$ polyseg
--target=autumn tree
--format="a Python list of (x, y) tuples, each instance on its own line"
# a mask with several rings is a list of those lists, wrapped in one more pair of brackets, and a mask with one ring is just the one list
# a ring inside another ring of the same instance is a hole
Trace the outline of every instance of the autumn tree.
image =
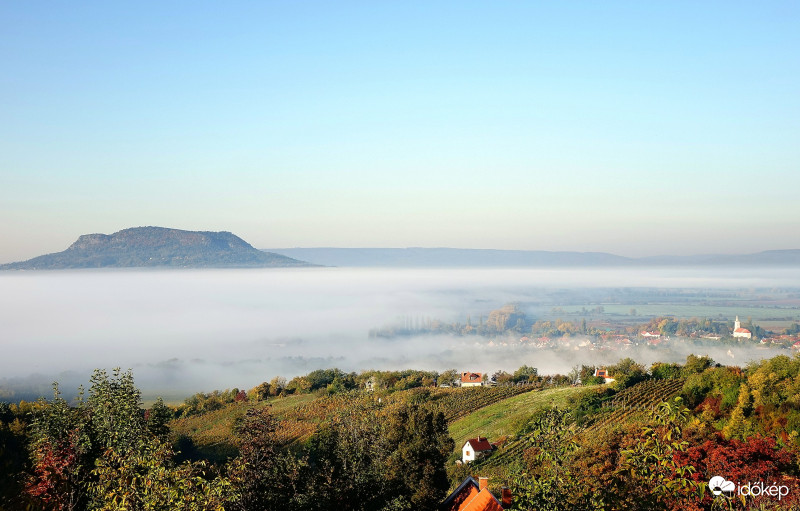
[(63, 398), (57, 383), (54, 383), (54, 397), (50, 403), (42, 401), (31, 425), (30, 455), (33, 465), (32, 474), (26, 486), (26, 493), (49, 509), (61, 511), (70, 511), (85, 507), (87, 502), (86, 471), (85, 467), (93, 462), (89, 453), (91, 446), (86, 435), (80, 411), (71, 408)]
[(227, 478), (209, 476), (209, 470), (205, 462), (175, 464), (173, 460), (174, 454), (170, 446), (155, 437), (140, 439), (141, 443), (135, 450), (121, 451), (111, 447), (107, 448), (97, 460), (91, 473), (92, 479), (88, 486), (90, 508), (106, 511), (152, 510), (222, 511), (234, 497), (230, 482)]
[(172, 419), (174, 414), (172, 410), (164, 404), (163, 400), (160, 396), (155, 402), (150, 409), (145, 412), (145, 420), (147, 428), (152, 435), (162, 440), (166, 440), (169, 433), (169, 429), (168, 422)]
[(53, 401), (40, 401), (31, 426), (31, 456), (34, 469), (25, 491), (47, 509), (61, 510), (94, 509), (110, 510), (169, 509), (213, 510), (222, 509), (226, 496), (227, 481), (206, 475), (204, 465), (190, 464), (174, 465), (172, 448), (164, 441), (167, 435), (166, 422), (171, 412), (158, 401), (145, 417), (139, 390), (135, 387), (132, 372), (115, 369), (110, 377), (104, 370), (96, 370), (92, 376), (88, 396), (84, 401), (82, 393), (77, 406), (71, 407), (62, 397), (55, 383)]
[(577, 449), (576, 436), (578, 430), (573, 415), (568, 409), (546, 408), (535, 413), (517, 434), (531, 439), (530, 445), (523, 453), (523, 462), (512, 466), (510, 484), (514, 499), (514, 509), (526, 510), (533, 509), (551, 511), (569, 509), (570, 494), (575, 493), (574, 478), (568, 463), (571, 453)]
[(388, 443), (391, 453), (385, 461), (385, 473), (387, 479), (401, 497), (409, 502), (413, 509), (430, 510), (436, 509), (436, 505), (445, 497), (449, 485), (445, 468), (446, 460), (455, 447), (454, 441), (450, 438), (446, 420), (441, 412), (434, 412), (423, 405), (416, 404), (400, 408), (390, 415), (384, 440)]
[(410, 505), (413, 509), (434, 510), (445, 496), (449, 485), (444, 465), (454, 446), (443, 414), (431, 410), (424, 404), (403, 404), (389, 409), (381, 404), (360, 404), (350, 408), (321, 427), (312, 440), (312, 462), (316, 468), (313, 490), (316, 494), (308, 499), (320, 509), (344, 508), (359, 510), (400, 509)]
[(454, 369), (448, 369), (440, 374), (438, 380), (439, 384), (452, 385), (455, 380), (459, 377), (458, 371)]
[(306, 477), (307, 464), (304, 459), (295, 457), (290, 453), (281, 451), (276, 433), (278, 425), (270, 413), (269, 408), (249, 408), (236, 432), (239, 437), (239, 456), (230, 463), (229, 472), (231, 480), (236, 489), (236, 498), (231, 508), (246, 511), (256, 511), (276, 509), (288, 510), (302, 509), (304, 488), (301, 484)]
[(513, 374), (513, 378), (514, 382), (530, 382), (534, 380), (538, 375), (538, 369), (534, 367), (523, 365), (516, 370)]
[(682, 438), (683, 430), (691, 413), (679, 397), (670, 402), (663, 402), (651, 412), (651, 423), (643, 426), (640, 435), (630, 447), (621, 451), (619, 472), (628, 475), (640, 486), (644, 485), (648, 490), (648, 500), (652, 499), (647, 505), (652, 509), (688, 509), (687, 503), (697, 499), (704, 489), (692, 478), (697, 469), (692, 464), (683, 464), (677, 461), (679, 455), (686, 452), (690, 443)]

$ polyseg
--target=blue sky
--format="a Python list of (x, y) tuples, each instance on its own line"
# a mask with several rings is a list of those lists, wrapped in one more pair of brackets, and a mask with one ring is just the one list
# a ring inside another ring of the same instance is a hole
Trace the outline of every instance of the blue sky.
[(0, 263), (61, 250), (81, 234), (144, 225), (234, 232), (259, 248), (301, 246), (415, 246), (600, 251), (631, 255), (749, 252), (777, 248), (800, 248), (800, 69), (799, 3), (791, 2), (137, 2), (44, 3), (8, 1), (0, 5)]

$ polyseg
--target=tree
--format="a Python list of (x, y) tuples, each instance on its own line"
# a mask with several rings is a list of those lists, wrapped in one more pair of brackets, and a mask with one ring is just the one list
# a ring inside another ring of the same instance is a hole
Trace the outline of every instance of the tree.
[(318, 509), (332, 509), (343, 508), (357, 510), (410, 509), (434, 510), (444, 497), (449, 486), (445, 469), (445, 462), (454, 449), (454, 443), (449, 436), (446, 421), (442, 413), (433, 411), (424, 404), (395, 404), (390, 407), (375, 403), (360, 403), (327, 420), (312, 438), (310, 463), (316, 467), (314, 481), (310, 483), (306, 503)]
[(643, 366), (630, 358), (621, 359), (617, 364), (608, 367), (612, 378), (614, 378), (617, 388), (621, 389), (629, 387), (646, 379), (647, 375)]
[(684, 373), (686, 376), (697, 373), (701, 373), (710, 367), (714, 364), (713, 360), (707, 356), (698, 356), (691, 354), (687, 356), (686, 362), (683, 368)]
[(169, 433), (169, 428), (168, 423), (173, 417), (173, 411), (163, 403), (162, 397), (159, 397), (150, 409), (146, 411), (145, 418), (148, 430), (154, 436), (165, 441)]
[(681, 367), (677, 364), (664, 363), (660, 362), (656, 362), (651, 365), (650, 373), (653, 378), (658, 379), (666, 379), (679, 377), (681, 373)]
[(681, 398), (677, 397), (671, 402), (662, 402), (651, 414), (652, 424), (642, 428), (640, 437), (632, 447), (622, 451), (619, 472), (630, 475), (633, 480), (646, 487), (656, 503), (669, 509), (688, 509), (686, 503), (697, 499), (705, 489), (692, 478), (696, 470), (694, 466), (677, 462), (679, 454), (686, 452), (690, 443), (681, 438), (684, 427), (691, 412), (684, 406)]
[(510, 374), (502, 370), (498, 370), (492, 375), (491, 380), (497, 383), (507, 383), (513, 381), (513, 376)]
[[(257, 400), (262, 401), (268, 399), (272, 395), (271, 390), (271, 385), (267, 382), (263, 382), (254, 388), (255, 393)], [(292, 380), (293, 382), (296, 380)]]
[(439, 375), (438, 381), (440, 385), (444, 384), (448, 385), (452, 385), (459, 376), (458, 370), (452, 369), (448, 369)]
[(270, 381), (269, 386), (269, 392), (271, 396), (276, 396), (282, 393), (287, 386), (287, 382), (286, 378), (280, 376), (276, 376)]
[(232, 497), (232, 489), (228, 479), (217, 477), (209, 480), (206, 476), (204, 463), (185, 463), (176, 466), (173, 462), (173, 453), (170, 447), (154, 436), (135, 450), (124, 453), (112, 448), (107, 448), (96, 462), (92, 475), (96, 479), (88, 484), (93, 509), (107, 511), (152, 510), (221, 511)]
[(103, 370), (95, 370), (90, 380), (89, 396), (82, 408), (88, 414), (91, 441), (94, 448), (107, 448), (112, 447), (119, 451), (129, 450), (139, 446), (138, 442), (147, 432), (143, 413), (141, 409), (141, 400), (140, 391), (135, 387), (132, 371), (121, 372), (120, 368), (115, 368), (111, 377)]
[(441, 412), (435, 413), (423, 405), (411, 405), (400, 408), (390, 415), (385, 439), (390, 447), (391, 453), (385, 463), (386, 478), (403, 499), (407, 499), (413, 509), (434, 510), (445, 496), (449, 485), (444, 464), (456, 445), (449, 435), (446, 419)]
[(82, 431), (82, 421), (76, 410), (72, 409), (62, 397), (57, 383), (53, 383), (54, 396), (51, 402), (40, 401), (38, 410), (31, 425), (30, 453), (33, 466), (33, 473), (26, 486), (26, 493), (48, 508), (61, 511), (69, 511), (85, 507), (86, 501), (85, 468), (87, 464), (84, 459), (89, 458), (87, 441)]
[(24, 400), (20, 406), (0, 402), (0, 509), (24, 509), (28, 507), (24, 490), (24, 485), (21, 480), (21, 474), (30, 472), (29, 458), (26, 444), (27, 412), (22, 410), (26, 408)]
[(581, 373), (580, 369), (577, 365), (572, 367), (567, 376), (572, 384), (577, 384), (577, 383), (580, 378)]
[(538, 369), (534, 367), (523, 365), (514, 372), (513, 377), (514, 382), (529, 382), (536, 378), (538, 374)]
[(298, 502), (303, 493), (302, 481), (303, 473), (307, 465), (304, 459), (297, 459), (290, 454), (282, 452), (276, 435), (277, 422), (270, 413), (269, 408), (250, 408), (237, 430), (240, 439), (239, 456), (232, 461), (229, 468), (230, 478), (237, 491), (237, 498), (234, 507), (243, 511), (256, 511), (272, 509), (302, 509)]
[(570, 508), (567, 503), (575, 491), (572, 474), (567, 461), (578, 445), (575, 441), (575, 436), (578, 431), (572, 413), (567, 410), (552, 408), (545, 408), (535, 413), (517, 434), (531, 439), (529, 446), (524, 452), (524, 463), (512, 467), (510, 484), (514, 500), (514, 509), (558, 510)]
[(47, 509), (64, 510), (90, 509), (117, 510), (181, 509), (202, 510), (221, 509), (226, 498), (226, 479), (203, 477), (204, 466), (191, 464), (174, 465), (172, 449), (162, 440), (168, 433), (166, 422), (171, 411), (158, 401), (146, 418), (141, 406), (141, 398), (130, 371), (123, 372), (116, 368), (110, 377), (104, 370), (96, 370), (92, 376), (87, 400), (83, 400), (83, 392), (77, 407), (69, 407), (55, 383), (53, 401), (39, 401), (31, 428), (31, 453), (33, 472), (25, 491)]
[(313, 502), (313, 509), (340, 509), (344, 508), (359, 510), (381, 509), (385, 503), (387, 483), (382, 471), (383, 467), (381, 461), (388, 456), (385, 443), (381, 441), (384, 426), (383, 421), (375, 420), (380, 407), (375, 404), (359, 403), (346, 411), (331, 417), (319, 428), (310, 441), (310, 463), (315, 467), (314, 478), (310, 485), (308, 502)]

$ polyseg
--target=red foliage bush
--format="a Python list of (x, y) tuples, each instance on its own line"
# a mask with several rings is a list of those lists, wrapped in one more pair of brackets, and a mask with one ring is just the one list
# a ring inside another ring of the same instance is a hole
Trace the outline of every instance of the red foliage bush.
[[(789, 494), (780, 501), (782, 507), (800, 503), (800, 485), (794, 473), (794, 454), (787, 448), (778, 446), (775, 439), (758, 436), (751, 437), (744, 441), (733, 439), (725, 439), (720, 433), (716, 433), (713, 439), (708, 440), (701, 444), (689, 447), (686, 451), (676, 453), (673, 459), (681, 466), (692, 465), (697, 470), (690, 478), (701, 484), (707, 484), (711, 477), (720, 476), (735, 483), (737, 488), (746, 483), (762, 483), (766, 485), (785, 485), (789, 487)], [(747, 497), (748, 506), (757, 506), (763, 503), (768, 506), (778, 504), (777, 497), (765, 495), (756, 497)], [(710, 505), (714, 497), (709, 491), (702, 501), (703, 506)]]

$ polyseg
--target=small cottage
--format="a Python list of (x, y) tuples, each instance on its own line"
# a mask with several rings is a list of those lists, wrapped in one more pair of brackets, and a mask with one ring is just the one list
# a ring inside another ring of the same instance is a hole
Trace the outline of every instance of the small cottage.
[(467, 463), (485, 456), (492, 452), (493, 446), (489, 443), (487, 438), (483, 437), (478, 437), (466, 441), (462, 447), (462, 462)]
[(609, 371), (605, 369), (596, 369), (594, 376), (597, 377), (603, 378), (606, 384), (611, 383), (615, 381), (615, 379), (611, 377)]
[(462, 372), (461, 377), (460, 383), (461, 387), (483, 386), (483, 377), (482, 373)]

